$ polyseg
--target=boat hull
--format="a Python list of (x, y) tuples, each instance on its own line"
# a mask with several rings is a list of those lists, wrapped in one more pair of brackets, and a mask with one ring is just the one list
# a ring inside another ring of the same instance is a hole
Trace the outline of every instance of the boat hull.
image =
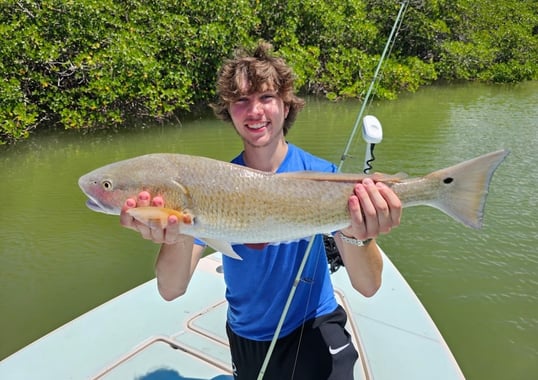
[[(172, 378), (231, 380), (230, 356), (225, 330), (226, 307), (220, 255), (216, 253), (201, 260), (186, 294), (174, 302), (165, 302), (158, 294), (154, 279), (100, 306), (52, 332), (0, 362), (0, 379), (34, 378), (45, 379), (104, 379), (149, 378), (168, 375)], [(365, 298), (352, 289), (344, 269), (332, 274), (336, 297), (349, 315), (348, 328), (360, 353), (360, 358), (355, 367), (355, 380), (368, 379), (460, 379), (464, 377), (446, 343), (428, 314), (412, 290), (384, 253), (383, 285), (374, 297)]]

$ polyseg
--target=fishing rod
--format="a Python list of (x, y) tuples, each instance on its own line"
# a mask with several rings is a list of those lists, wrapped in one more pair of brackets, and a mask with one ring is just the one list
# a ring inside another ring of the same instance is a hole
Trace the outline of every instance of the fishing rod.
[[(395, 34), (403, 19), (404, 12), (408, 5), (409, 0), (404, 0), (401, 4), (399, 11), (378, 64), (357, 118), (343, 154), (337, 171), (340, 172), (344, 161), (348, 154), (352, 142), (359, 126), (363, 114), (384, 61), (386, 55), (393, 40)], [(263, 380), (264, 375), (275, 347), (290, 306), (301, 278), (305, 266), (311, 252), (315, 236), (311, 236), (303, 258), (299, 267), (294, 281), (274, 334), (258, 375), (257, 380)], [(371, 167), (371, 162), (374, 158), (373, 153), (373, 147), (381, 141), (382, 135), (381, 124), (372, 116), (363, 123), (363, 137), (367, 143), (367, 148), (365, 160), (365, 174)]]
[(263, 363), (258, 375), (257, 380), (262, 380), (266, 370), (273, 351), (279, 336), (293, 298), (298, 285), (301, 280), (302, 273), (306, 264), (307, 260), (312, 248), (314, 240), (314, 236), (312, 236), (309, 241), (305, 254), (298, 270), (288, 297), (276, 329), (272, 339)]
[[(360, 110), (358, 114), (351, 133), (343, 153), (337, 170), (340, 172), (345, 160), (348, 156), (350, 148), (359, 127), (362, 116), (368, 103), (376, 82), (377, 82), (378, 76), (388, 51), (393, 43), (393, 39), (396, 32), (400, 27), (403, 20), (403, 16), (410, 0), (406, 0), (401, 3), (399, 11), (388, 38), (381, 56), (366, 94)], [(372, 151), (376, 143), (368, 143), (375, 144), (370, 146)]]

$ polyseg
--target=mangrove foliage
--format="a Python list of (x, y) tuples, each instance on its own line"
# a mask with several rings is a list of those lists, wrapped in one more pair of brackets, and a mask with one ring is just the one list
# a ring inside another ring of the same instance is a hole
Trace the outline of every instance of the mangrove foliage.
[[(190, 111), (195, 106), (213, 100), (215, 78), (219, 65), (240, 45), (250, 45), (261, 39), (272, 41), (276, 51), (292, 65), (296, 73), (298, 90), (304, 93), (318, 94), (333, 99), (364, 96), (399, 9), (400, 2), (393, 0), (215, 0), (156, 0), (149, 2), (138, 0), (72, 0), (12, 1), (2, 0), (0, 7), (0, 143), (9, 143), (27, 137), (32, 128), (58, 126), (66, 128), (104, 128), (123, 125), (128, 117), (164, 120)], [(410, 1), (375, 90), (376, 97), (390, 99), (405, 91), (413, 91), (436, 80), (457, 81), (519, 82), (538, 79), (538, 2), (531, 0), (426, 0)]]

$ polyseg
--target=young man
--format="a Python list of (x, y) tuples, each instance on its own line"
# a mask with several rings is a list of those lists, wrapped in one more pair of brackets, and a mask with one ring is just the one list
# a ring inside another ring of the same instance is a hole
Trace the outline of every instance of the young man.
[[(232, 162), (260, 170), (272, 172), (283, 172), (308, 170), (336, 172), (335, 166), (287, 142), (285, 138), (304, 102), (293, 93), (293, 73), (283, 60), (272, 55), (271, 44), (260, 42), (252, 54), (242, 51), (222, 66), (217, 84), (218, 101), (213, 107), (216, 115), (223, 120), (231, 121), (245, 148)], [(222, 256), (227, 300), (229, 305), (226, 328), (229, 339), (235, 379), (250, 380), (257, 378), (301, 261), (304, 257), (309, 237), (300, 240), (274, 243), (266, 245), (235, 245), (234, 250), (242, 257), (241, 261)], [(344, 327), (347, 318), (345, 312), (336, 302), (329, 274), (322, 237), (316, 236), (311, 252), (265, 375), (264, 379), (332, 379), (353, 379), (353, 366), (358, 356)], [(366, 180), (356, 185), (349, 198), (350, 226), (336, 233), (335, 240), (353, 287), (365, 296), (372, 296), (381, 285), (382, 259), (375, 242), (371, 240), (381, 233), (386, 233), (399, 224), (402, 208), (398, 197), (384, 184)], [(133, 220), (125, 211), (131, 207), (152, 205), (161, 206), (167, 201), (158, 196), (152, 199), (150, 194), (143, 192), (135, 199), (126, 200), (120, 219), (123, 226), (139, 231), (144, 238), (162, 244), (155, 264), (159, 291), (164, 299), (173, 300), (184, 293), (204, 248), (203, 243), (181, 233), (176, 218), (171, 215), (167, 229), (151, 229)]]

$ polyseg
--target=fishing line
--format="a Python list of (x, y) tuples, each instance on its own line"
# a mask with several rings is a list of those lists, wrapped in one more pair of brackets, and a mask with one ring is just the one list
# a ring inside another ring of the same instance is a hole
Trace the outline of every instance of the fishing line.
[[(337, 171), (340, 172), (343, 165), (344, 161), (348, 155), (352, 141), (354, 138), (359, 127), (360, 122), (381, 68), (384, 62), (385, 58), (397, 29), (399, 29), (404, 11), (407, 7), (409, 0), (404, 0), (401, 4), (399, 11), (376, 69), (363, 103), (356, 120), (346, 146), (339, 165)], [(311, 252), (315, 236), (311, 236), (296, 276), (274, 334), (258, 375), (257, 380), (262, 380), (275, 347), (294, 295), (301, 278), (304, 268)]]

